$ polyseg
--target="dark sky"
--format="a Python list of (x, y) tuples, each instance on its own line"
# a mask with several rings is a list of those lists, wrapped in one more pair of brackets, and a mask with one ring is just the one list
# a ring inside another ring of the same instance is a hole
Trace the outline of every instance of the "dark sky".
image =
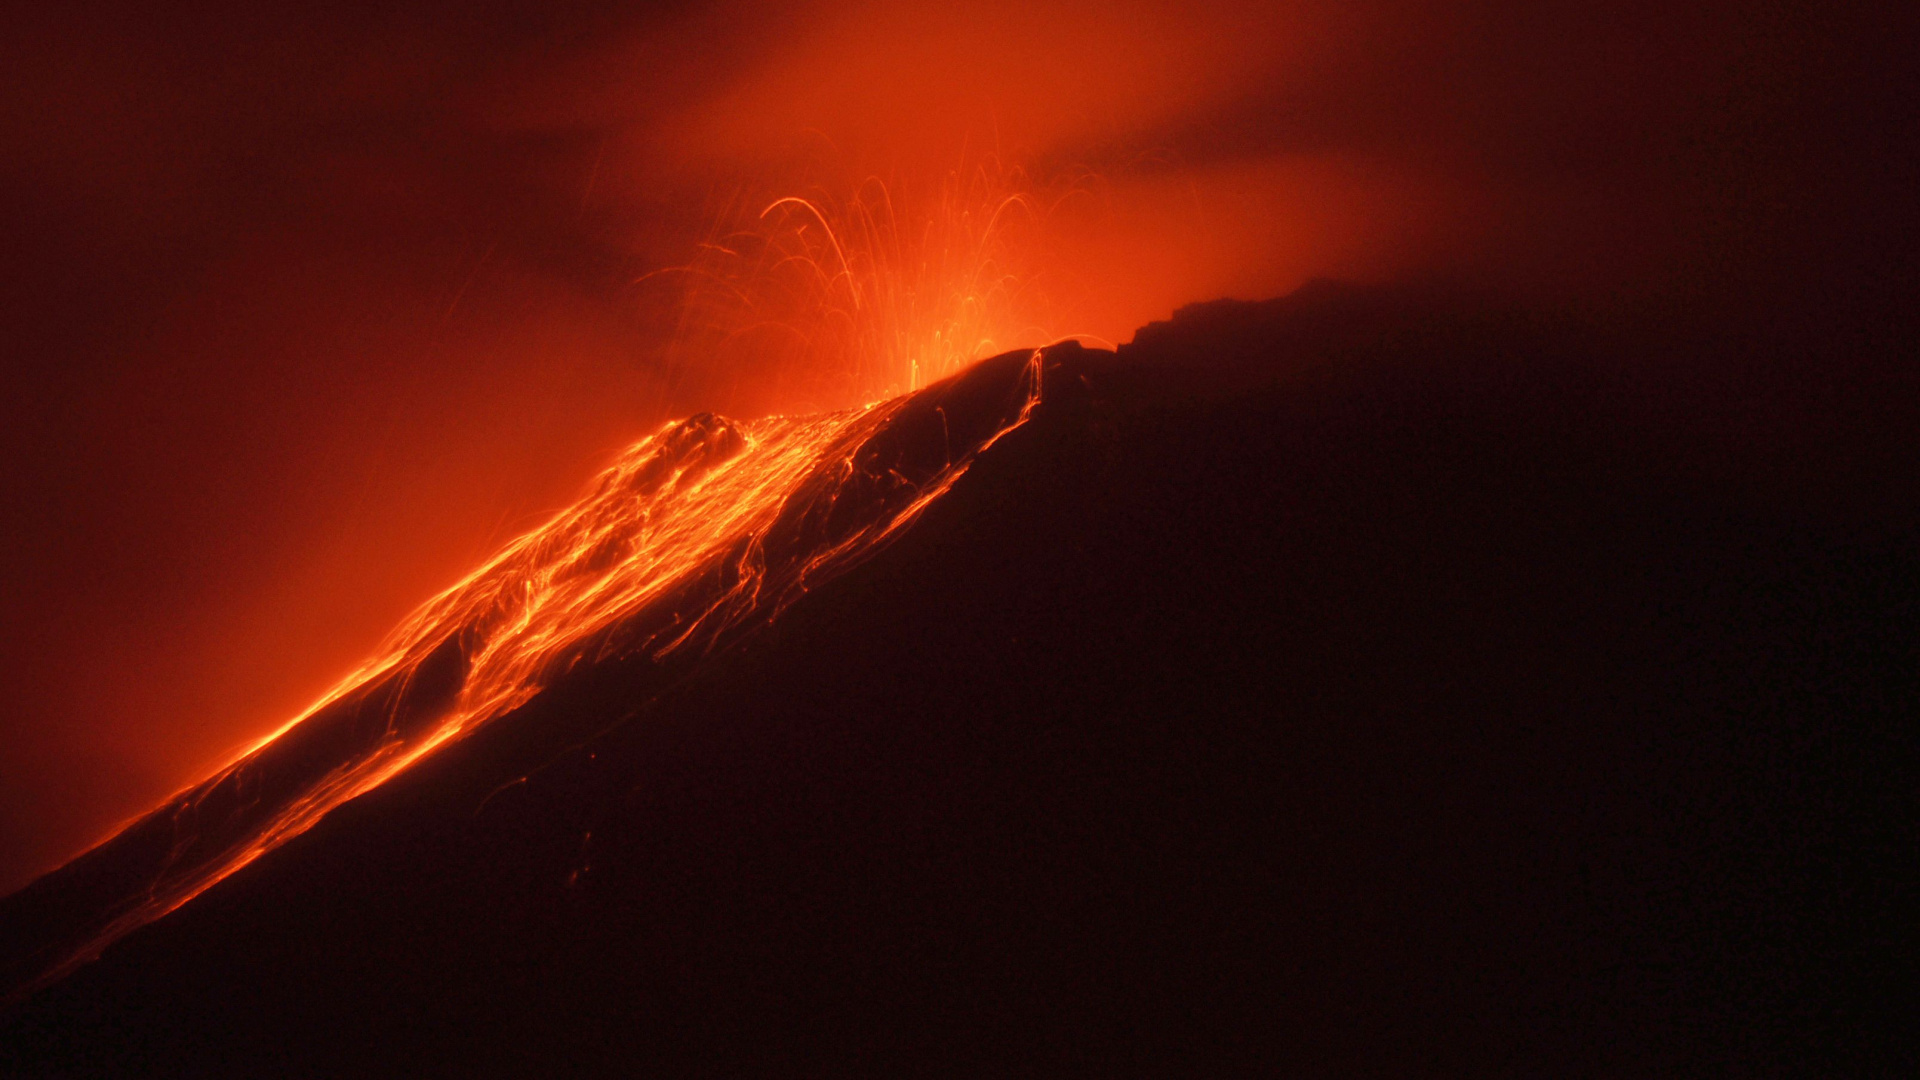
[(1082, 192), (1048, 229), (1042, 262), (1056, 282), (1052, 329), (1115, 338), (1189, 300), (1282, 292), (1311, 275), (1443, 274), (1540, 303), (1744, 313), (1855, 302), (1863, 291), (1899, 292), (1908, 253), (1914, 113), (1901, 71), (1913, 40), (1908, 15), (1848, 19), (1782, 4), (1269, 2), (642, 5), (546, 2), (59, 5), (9, 17), (0, 40), (0, 202), (6, 222), (3, 557), (0, 582), (0, 889), (49, 867), (291, 715), (343, 674), (414, 604), (573, 494), (611, 453), (670, 413), (796, 408), (767, 371), (666, 372), (661, 307), (634, 279), (687, 258), (723, 203), (879, 175), (906, 186), (988, 156)]

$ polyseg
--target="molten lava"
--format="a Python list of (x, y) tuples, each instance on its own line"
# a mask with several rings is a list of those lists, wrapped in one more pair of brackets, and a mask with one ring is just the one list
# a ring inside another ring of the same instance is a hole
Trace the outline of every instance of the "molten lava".
[(163, 916), (318, 822), (331, 809), (382, 784), (427, 755), (524, 705), (570, 671), (618, 656), (643, 656), (663, 666), (705, 654), (773, 618), (808, 591), (870, 556), (908, 527), (996, 441), (1025, 422), (1040, 399), (1043, 352), (1004, 354), (912, 394), (841, 412), (738, 423), (707, 413), (664, 426), (626, 451), (580, 501), (506, 547), (472, 574), (423, 605), (392, 634), (380, 651), (303, 713), (223, 767), (35, 887), (111, 897), (100, 910), (76, 914), (70, 940), (49, 943), (23, 981), (35, 985), (60, 977), (122, 936)]

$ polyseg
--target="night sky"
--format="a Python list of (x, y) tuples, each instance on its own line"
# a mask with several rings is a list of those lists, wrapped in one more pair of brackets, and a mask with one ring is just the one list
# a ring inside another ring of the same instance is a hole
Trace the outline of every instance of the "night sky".
[(414, 605), (570, 497), (613, 452), (668, 416), (709, 409), (742, 416), (847, 403), (782, 397), (780, 373), (736, 365), (688, 372), (664, 364), (673, 317), (635, 279), (686, 260), (726, 205), (879, 176), (906, 189), (984, 159), (1078, 191), (1043, 230), (1051, 331), (1113, 340), (1191, 300), (1277, 295), (1312, 277), (1436, 277), (1534, 304), (1634, 317), (1793, 325), (1793, 312), (1897, 304), (1909, 287), (1914, 109), (1904, 83), (1912, 27), (1774, 4), (1234, 3), (715, 4), (501, 3), (64, 5), (10, 17), (0, 41), (0, 203), (6, 207), (4, 524), (0, 526), (0, 889), (44, 871), (282, 722), (348, 670)]

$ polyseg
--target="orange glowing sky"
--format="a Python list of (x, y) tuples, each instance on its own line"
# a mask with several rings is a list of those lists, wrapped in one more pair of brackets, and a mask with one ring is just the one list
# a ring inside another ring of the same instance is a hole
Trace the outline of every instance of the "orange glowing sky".
[(357, 664), (409, 609), (566, 501), (612, 454), (667, 417), (708, 409), (744, 416), (817, 404), (748, 362), (689, 372), (665, 364), (670, 314), (634, 280), (687, 259), (723, 206), (803, 189), (848, 192), (865, 177), (924, 192), (970, 162), (1015, 168), (1060, 199), (1021, 257), (1045, 285), (1047, 329), (1116, 339), (1194, 299), (1279, 294), (1309, 277), (1443, 274), (1537, 299), (1679, 294), (1804, 263), (1795, 228), (1849, 226), (1809, 180), (1849, 134), (1797, 104), (1848, 65), (1805, 43), (1810, 15), (1710, 6), (1305, 1), (614, 4), (221, 3), (68, 6), (23, 20), (0, 46), (0, 192), (10, 209), (5, 521), (0, 651), (10, 675), (0, 696), (0, 889), (21, 884), (276, 726)]

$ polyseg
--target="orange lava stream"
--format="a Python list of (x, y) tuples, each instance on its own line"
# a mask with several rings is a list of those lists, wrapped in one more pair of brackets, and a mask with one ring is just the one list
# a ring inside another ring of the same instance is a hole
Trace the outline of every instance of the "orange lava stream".
[(725, 633), (768, 621), (814, 586), (857, 563), (908, 527), (964, 474), (977, 455), (1026, 420), (1039, 400), (1042, 353), (1035, 351), (1017, 372), (1011, 394), (973, 445), (947, 446), (944, 464), (910, 477), (871, 448), (906, 413), (947, 421), (935, 388), (860, 408), (811, 417), (774, 417), (739, 425), (706, 413), (667, 425), (628, 449), (583, 498), (542, 527), (517, 538), (472, 574), (424, 604), (390, 635), (380, 651), (303, 713), (96, 850), (140, 829), (171, 837), (172, 848), (143, 891), (37, 982), (56, 980), (124, 935), (165, 915), (315, 824), (332, 809), (384, 783), (437, 749), (526, 703), (567, 671), (616, 655), (698, 655), (722, 643)]

